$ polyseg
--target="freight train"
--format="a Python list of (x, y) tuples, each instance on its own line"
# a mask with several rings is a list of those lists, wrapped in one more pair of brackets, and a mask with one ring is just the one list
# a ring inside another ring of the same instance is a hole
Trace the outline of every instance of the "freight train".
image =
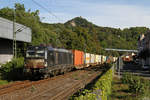
[[(91, 66), (104, 63), (105, 62), (107, 62), (107, 57), (103, 55), (98, 55), (82, 52), (84, 51), (75, 50), (71, 50), (56, 48), (51, 47), (47, 46), (31, 46), (27, 48), (25, 62), (24, 73), (30, 75), (34, 77), (36, 76), (44, 78), (46, 78), (50, 76), (54, 76), (55, 75), (64, 73), (70, 71), (74, 69), (80, 69)], [(111, 61), (115, 61), (115, 56), (114, 59)]]

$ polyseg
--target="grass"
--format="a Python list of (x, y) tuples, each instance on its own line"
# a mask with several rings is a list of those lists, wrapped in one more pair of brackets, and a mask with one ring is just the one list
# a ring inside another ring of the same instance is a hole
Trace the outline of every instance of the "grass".
[(122, 84), (120, 80), (119, 79), (115, 77), (113, 80), (114, 80), (112, 84), (112, 90), (111, 99), (116, 100), (124, 100), (126, 97), (131, 95), (132, 94), (128, 92), (128, 85), (126, 84)]
[(123, 84), (120, 79), (119, 79), (116, 77), (114, 77), (112, 85), (112, 92), (111, 97), (110, 95), (111, 100), (141, 100), (142, 97), (136, 94), (129, 91), (129, 88), (127, 84)]
[(3, 85), (11, 83), (10, 82), (6, 80), (0, 80), (0, 85)]

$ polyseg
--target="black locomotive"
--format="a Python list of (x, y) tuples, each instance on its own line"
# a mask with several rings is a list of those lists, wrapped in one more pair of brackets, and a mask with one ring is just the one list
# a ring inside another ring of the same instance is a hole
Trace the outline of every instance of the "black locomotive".
[(70, 51), (65, 49), (61, 49), (49, 47), (43, 46), (32, 46), (28, 47), (26, 54), (25, 63), (25, 65), (24, 72), (29, 75), (36, 76), (48, 77), (49, 75), (51, 76), (59, 74), (64, 73), (73, 69), (74, 68), (73, 65), (73, 58), (72, 51)]

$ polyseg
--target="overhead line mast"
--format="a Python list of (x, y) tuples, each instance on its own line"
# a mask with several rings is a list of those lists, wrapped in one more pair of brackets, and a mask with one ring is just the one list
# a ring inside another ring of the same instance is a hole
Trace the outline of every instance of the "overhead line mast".
[(17, 52), (16, 48), (17, 50), (16, 43), (16, 33), (15, 30), (16, 32), (16, 28), (15, 24), (16, 20), (15, 21), (16, 13), (14, 8), (13, 13), (13, 57), (16, 58), (17, 56)]

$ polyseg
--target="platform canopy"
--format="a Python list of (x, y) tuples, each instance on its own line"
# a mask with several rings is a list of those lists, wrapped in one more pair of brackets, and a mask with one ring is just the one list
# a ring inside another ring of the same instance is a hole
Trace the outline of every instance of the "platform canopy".
[[(32, 37), (32, 33), (30, 28), (20, 24), (16, 23), (15, 22), (15, 27), (16, 37), (16, 41), (29, 42), (31, 42)], [(4, 18), (0, 17), (0, 38), (8, 39), (13, 40), (13, 22)]]

